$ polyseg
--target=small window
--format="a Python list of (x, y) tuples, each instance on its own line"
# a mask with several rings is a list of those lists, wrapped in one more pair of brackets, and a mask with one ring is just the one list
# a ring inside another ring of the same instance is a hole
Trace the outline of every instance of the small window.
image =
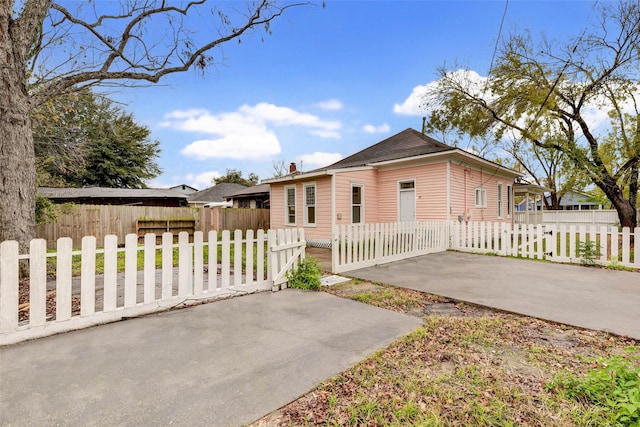
[(305, 225), (316, 225), (316, 184), (304, 184), (304, 221)]
[(502, 218), (503, 216), (503, 185), (502, 183), (498, 183), (497, 188), (497, 208), (498, 218)]
[(294, 185), (289, 187), (285, 187), (285, 225), (296, 225), (296, 189)]
[(479, 208), (485, 208), (486, 206), (486, 189), (482, 188), (476, 188), (475, 191), (475, 206)]
[(399, 185), (400, 190), (410, 189), (414, 189), (415, 187), (415, 181), (409, 181), (405, 182), (400, 182)]
[(507, 186), (507, 216), (510, 217), (512, 216), (512, 203), (513, 205), (512, 198), (512, 186), (508, 185)]
[(362, 223), (363, 221), (362, 209), (363, 209), (362, 203), (363, 197), (363, 186), (359, 185), (353, 185), (352, 188), (352, 211), (351, 222), (355, 224)]

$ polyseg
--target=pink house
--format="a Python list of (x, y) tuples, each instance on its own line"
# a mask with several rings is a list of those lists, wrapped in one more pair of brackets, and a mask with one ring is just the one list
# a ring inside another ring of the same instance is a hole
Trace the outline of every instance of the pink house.
[(344, 224), (438, 220), (512, 222), (514, 180), (520, 173), (457, 148), (449, 146), (410, 128), (326, 167), (308, 172), (293, 172), (286, 176), (264, 181), (271, 184), (271, 228), (303, 227), (308, 243), (320, 246), (330, 246), (333, 226)]

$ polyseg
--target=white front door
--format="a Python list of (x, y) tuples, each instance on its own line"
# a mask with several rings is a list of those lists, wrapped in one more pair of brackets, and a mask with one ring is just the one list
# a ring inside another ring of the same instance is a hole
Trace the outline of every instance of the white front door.
[(410, 222), (415, 221), (416, 216), (415, 213), (416, 208), (415, 203), (415, 190), (414, 181), (410, 181), (406, 182), (399, 182), (399, 222)]

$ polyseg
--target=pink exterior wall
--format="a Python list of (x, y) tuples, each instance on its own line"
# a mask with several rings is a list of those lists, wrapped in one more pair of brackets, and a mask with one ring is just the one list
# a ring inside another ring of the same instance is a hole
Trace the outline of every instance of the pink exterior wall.
[(447, 197), (446, 162), (436, 163), (378, 171), (379, 193), (380, 202), (378, 212), (379, 222), (394, 222), (399, 220), (398, 195), (399, 183), (403, 181), (415, 181), (416, 215), (416, 220), (420, 221), (429, 220), (446, 220), (446, 203)]
[[(494, 170), (482, 169), (465, 165), (451, 163), (451, 219), (456, 221), (461, 214), (467, 221), (496, 221), (511, 222), (511, 217), (508, 213), (507, 202), (507, 186), (513, 187), (513, 178), (496, 175)], [(477, 207), (475, 201), (475, 188), (482, 188), (486, 189), (487, 200), (486, 207)], [(502, 183), (502, 217), (498, 218), (498, 183)]]
[[(363, 215), (366, 223), (395, 222), (399, 220), (399, 183), (405, 181), (415, 181), (415, 193), (416, 221), (435, 220), (448, 220), (457, 221), (459, 215), (469, 221), (512, 221), (507, 205), (507, 189), (513, 186), (513, 179), (499, 174), (499, 170), (465, 164), (461, 165), (457, 162), (444, 160), (436, 162), (403, 167), (391, 167), (376, 169), (347, 170), (335, 173), (335, 224), (352, 224), (351, 190), (353, 185), (363, 185)], [(271, 228), (303, 227), (308, 239), (327, 240), (331, 238), (332, 217), (331, 176), (321, 176), (293, 183), (271, 183)], [(303, 189), (304, 183), (316, 182), (316, 225), (304, 225)], [(296, 225), (285, 225), (285, 188), (289, 185), (296, 185)], [(475, 188), (484, 188), (486, 192), (486, 207), (475, 207)], [(502, 217), (498, 218), (498, 183), (502, 183)], [(450, 211), (447, 213), (447, 172), (449, 168), (450, 204)]]
[[(331, 233), (331, 176), (321, 176), (315, 178), (297, 182), (279, 183), (272, 183), (270, 199), (271, 213), (270, 223), (272, 229), (301, 228), (305, 228), (305, 237), (308, 239), (330, 239)], [(304, 191), (303, 186), (308, 183), (316, 183), (316, 225), (304, 225), (304, 204), (303, 202)], [(286, 210), (285, 201), (285, 188), (291, 185), (295, 185), (296, 189), (296, 225), (290, 225), (285, 224), (285, 214)]]
[(377, 172), (375, 169), (365, 169), (367, 170), (348, 171), (337, 173), (335, 177), (336, 181), (336, 225), (352, 224), (352, 185), (359, 185), (363, 186), (363, 199), (364, 221), (367, 223), (373, 223), (380, 222), (378, 215), (378, 209), (379, 199), (378, 195)]

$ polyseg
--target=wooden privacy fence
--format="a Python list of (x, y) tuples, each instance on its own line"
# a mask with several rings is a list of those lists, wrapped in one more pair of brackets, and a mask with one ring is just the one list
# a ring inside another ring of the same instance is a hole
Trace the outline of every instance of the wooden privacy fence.
[(184, 224), (188, 223), (192, 231), (201, 231), (206, 234), (212, 230), (248, 230), (269, 229), (269, 209), (200, 208), (177, 207), (105, 205), (62, 205), (60, 214), (55, 222), (37, 226), (36, 236), (46, 240), (50, 249), (54, 249), (58, 238), (69, 237), (73, 240), (73, 248), (79, 248), (84, 236), (95, 236), (100, 243), (108, 235), (114, 235), (118, 236), (120, 246), (124, 244), (124, 236), (134, 233), (144, 236), (144, 226), (139, 230), (139, 224), (161, 223), (165, 225), (165, 230), (176, 234), (184, 228)]
[(426, 254), (447, 250), (448, 244), (447, 223), (442, 221), (429, 221), (425, 222), (415, 222), (343, 225), (334, 228), (332, 243), (332, 272), (338, 273)]
[(606, 226), (564, 225), (535, 225), (480, 222), (471, 222), (467, 223), (454, 223), (451, 227), (451, 249), (471, 252), (494, 253), (498, 255), (537, 259), (544, 259), (556, 262), (579, 263), (585, 261), (584, 247), (586, 243), (593, 246), (594, 262), (601, 265), (620, 265), (631, 268), (640, 268), (640, 255), (634, 246), (640, 237), (640, 226), (632, 230), (626, 227), (621, 230), (616, 227)]
[[(72, 238), (67, 237), (58, 239), (55, 252), (47, 252), (47, 242), (42, 239), (32, 239), (28, 254), (19, 254), (17, 241), (0, 242), (0, 345), (53, 334), (167, 309), (196, 301), (264, 290), (277, 290), (286, 285), (286, 273), (297, 265), (305, 255), (304, 230), (248, 231), (244, 238), (241, 230), (206, 233), (194, 232), (192, 244), (186, 232), (181, 232), (175, 245), (173, 233), (164, 233), (159, 245), (154, 234), (144, 235), (144, 245), (139, 245), (137, 234), (127, 234), (123, 248), (119, 248), (117, 235), (108, 235), (100, 243), (104, 248), (97, 249), (98, 241), (94, 236), (83, 237), (80, 251), (74, 251)], [(28, 262), (29, 278), (20, 280), (19, 273), (20, 262)]]

